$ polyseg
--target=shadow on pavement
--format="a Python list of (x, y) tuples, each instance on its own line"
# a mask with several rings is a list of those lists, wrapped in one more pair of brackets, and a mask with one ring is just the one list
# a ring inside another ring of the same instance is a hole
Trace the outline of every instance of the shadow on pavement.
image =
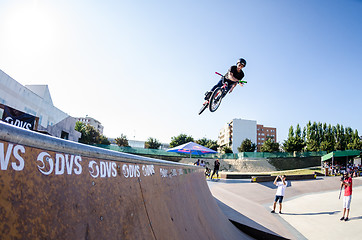
[(287, 239), (270, 230), (259, 224), (235, 210), (231, 208), (217, 199), (215, 198), (216, 201), (218, 205), (222, 211), (227, 217), (238, 229), (252, 237), (256, 239), (260, 239), (277, 240)]
[(340, 211), (333, 211), (331, 212), (324, 212), (308, 213), (287, 213), (283, 212), (283, 215), (332, 215), (342, 212)]
[[(265, 187), (267, 187), (273, 189), (277, 189), (277, 186), (274, 185), (273, 182), (259, 182), (261, 183), (257, 183), (264, 186)], [(291, 181), (287, 181), (287, 187), (291, 187), (292, 185)]]
[(362, 216), (357, 216), (359, 217), (353, 217), (349, 218), (350, 222), (352, 220), (358, 220), (362, 219)]

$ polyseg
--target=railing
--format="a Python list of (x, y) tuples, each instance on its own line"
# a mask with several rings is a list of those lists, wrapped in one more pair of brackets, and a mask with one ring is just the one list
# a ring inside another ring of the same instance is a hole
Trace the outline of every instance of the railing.
[[(261, 158), (259, 159), (272, 158), (281, 158), (304, 157), (320, 157), (326, 154), (328, 152), (322, 151), (318, 152), (302, 152), (298, 153), (278, 152), (271, 153), (267, 152), (244, 152), (235, 154), (233, 153), (223, 154), (219, 153), (215, 154), (191, 155), (191, 158), (200, 158), (217, 159), (215, 158), (224, 159), (233, 159), (252, 158), (256, 159)], [(190, 158), (190, 154), (178, 153), (172, 152), (168, 152), (164, 150), (152, 149), (139, 148), (131, 147), (120, 147), (116, 145), (96, 145), (99, 147), (112, 150), (121, 152), (134, 154), (138, 155), (161, 156), (177, 157), (186, 158)]]

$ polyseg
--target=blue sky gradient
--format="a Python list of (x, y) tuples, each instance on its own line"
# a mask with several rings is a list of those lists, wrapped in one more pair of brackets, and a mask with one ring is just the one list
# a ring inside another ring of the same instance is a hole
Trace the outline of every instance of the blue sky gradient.
[[(124, 133), (129, 139), (145, 140), (150, 136), (166, 143), (174, 136), (184, 133), (197, 139), (205, 137), (216, 140), (220, 129), (233, 118), (256, 120), (260, 124), (277, 128), (278, 140), (281, 144), (287, 137), (289, 126), (299, 124), (303, 127), (310, 120), (334, 125), (338, 124), (358, 130), (362, 136), (361, 90), (362, 42), (362, 1), (353, 0), (305, 1), (284, 0), (228, 1), (142, 1), (138, 0), (130, 1), (54, 1), (20, 1), (0, 0), (0, 68), (23, 85), (30, 84), (48, 84), (56, 107), (75, 117), (88, 115), (97, 119), (104, 125), (104, 134), (108, 137), (117, 137)], [(205, 112), (199, 117), (198, 112), (203, 102), (203, 95), (220, 79), (214, 72), (224, 73), (241, 57), (246, 58), (245, 79), (248, 83), (243, 87), (237, 87), (232, 94), (228, 95), (215, 113)]]

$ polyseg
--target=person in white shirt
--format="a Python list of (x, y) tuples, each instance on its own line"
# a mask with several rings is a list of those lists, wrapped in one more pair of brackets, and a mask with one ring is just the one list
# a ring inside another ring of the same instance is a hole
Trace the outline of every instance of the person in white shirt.
[[(281, 175), (283, 176), (277, 176), (274, 181), (274, 185), (275, 185), (278, 187), (277, 190), (273, 206), (273, 211), (272, 209), (271, 213), (275, 213), (276, 205), (279, 200), (279, 213), (282, 214), (282, 203), (285, 192), (286, 186), (287, 188), (287, 183), (285, 175)], [(278, 180), (279, 177), (281, 181), (282, 182), (277, 182)]]

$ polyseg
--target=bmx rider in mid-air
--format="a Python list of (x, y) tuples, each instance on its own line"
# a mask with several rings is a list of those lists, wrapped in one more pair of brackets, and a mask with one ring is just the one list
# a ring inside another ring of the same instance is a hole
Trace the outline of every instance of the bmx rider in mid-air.
[[(236, 65), (231, 66), (227, 73), (224, 75), (225, 81), (229, 82), (228, 83), (229, 93), (231, 93), (236, 86), (236, 83), (237, 85), (238, 81), (240, 86), (243, 86), (243, 84), (239, 82), (241, 80), (243, 79), (244, 75), (244, 73), (242, 69), (246, 66), (246, 62), (245, 59), (241, 58), (237, 61)], [(212, 91), (207, 91), (205, 94), (205, 100), (208, 100), (210, 97), (212, 93), (217, 87), (221, 87), (223, 84), (223, 78), (221, 78), (221, 80), (210, 90)]]

